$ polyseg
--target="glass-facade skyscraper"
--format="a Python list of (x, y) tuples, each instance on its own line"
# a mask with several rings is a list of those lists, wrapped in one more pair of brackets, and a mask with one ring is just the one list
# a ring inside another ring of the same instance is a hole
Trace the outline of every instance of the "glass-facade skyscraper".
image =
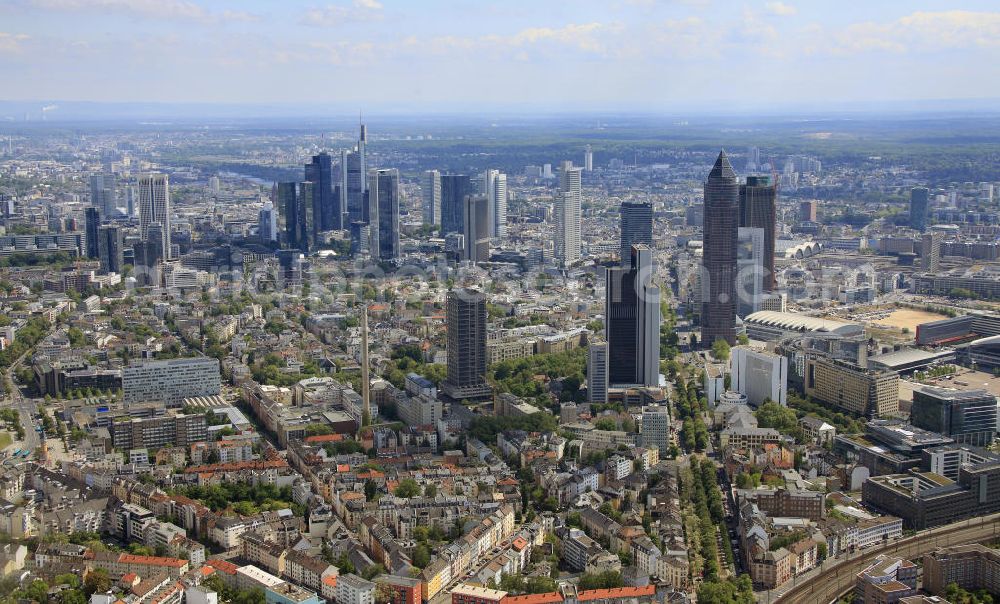
[(441, 201), (441, 237), (451, 233), (463, 233), (465, 222), (464, 212), (465, 208), (465, 197), (472, 193), (469, 175), (457, 174), (446, 174), (440, 175)]
[(400, 215), (399, 174), (396, 169), (382, 169), (372, 172), (369, 176), (370, 217), (371, 254), (381, 260), (391, 260), (399, 257), (401, 252), (400, 243)]
[(922, 232), (926, 229), (929, 199), (929, 189), (925, 187), (914, 187), (910, 193), (910, 227), (914, 229)]
[(137, 191), (139, 202), (140, 228), (142, 241), (148, 241), (148, 232), (150, 224), (157, 223), (161, 224), (162, 240), (158, 245), (163, 251), (163, 259), (171, 259), (171, 216), (169, 186), (168, 178), (166, 174), (153, 173), (141, 175), (138, 179)]
[(629, 267), (615, 267), (607, 269), (605, 324), (608, 350), (607, 355), (608, 381), (611, 386), (658, 386), (659, 368), (660, 290), (652, 281), (652, 250), (646, 245), (640, 244), (631, 247)]
[(342, 229), (343, 212), (340, 208), (339, 189), (334, 183), (332, 158), (328, 153), (324, 152), (312, 157), (311, 163), (305, 164), (305, 181), (313, 183), (314, 194), (313, 205), (314, 222), (313, 227), (314, 234), (324, 231)]
[(277, 184), (277, 204), (283, 215), (283, 247), (307, 252), (311, 249), (312, 235), (313, 207), (313, 183), (282, 182)]
[(101, 221), (101, 215), (98, 208), (92, 206), (85, 209), (85, 220), (86, 256), (89, 258), (99, 258), (99, 239), (98, 232)]
[(748, 176), (745, 184), (740, 186), (739, 192), (740, 214), (740, 220), (739, 227), (756, 228), (763, 229), (764, 233), (763, 250), (763, 288), (767, 291), (773, 291), (776, 285), (775, 272), (776, 214), (777, 186), (771, 180), (771, 176)]
[(703, 345), (710, 346), (718, 339), (723, 339), (733, 346), (736, 342), (736, 298), (735, 284), (737, 261), (737, 247), (739, 216), (739, 181), (726, 154), (723, 150), (719, 155), (704, 186), (703, 272), (701, 332)]
[(624, 201), (620, 207), (620, 257), (623, 265), (627, 265), (630, 261), (631, 249), (633, 245), (642, 244), (652, 247), (653, 208), (650, 202), (642, 202)]

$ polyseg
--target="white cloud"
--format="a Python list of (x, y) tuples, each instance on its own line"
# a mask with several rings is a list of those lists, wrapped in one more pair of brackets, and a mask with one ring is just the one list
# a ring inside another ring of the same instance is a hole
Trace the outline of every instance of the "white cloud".
[(839, 55), (876, 51), (903, 53), (914, 51), (941, 51), (945, 50), (1000, 47), (1000, 12), (981, 12), (954, 10), (934, 12), (919, 11), (886, 23), (859, 22), (819, 38), (810, 50), (814, 52), (828, 52)]
[(63, 11), (120, 14), (137, 17), (189, 21), (205, 23), (248, 21), (255, 21), (259, 17), (243, 11), (232, 11), (212, 12), (193, 2), (186, 0), (26, 0), (26, 4), (32, 7), (48, 11)]
[[(684, 57), (691, 57), (697, 55), (717, 55), (721, 49), (719, 41), (721, 32), (719, 28), (710, 26), (700, 17), (692, 16), (684, 18), (665, 20), (650, 26), (649, 35), (641, 34), (635, 37), (639, 40), (646, 39), (651, 43), (652, 48), (657, 54)], [(638, 55), (644, 54), (644, 50), (640, 44)]]
[(17, 52), (21, 50), (20, 46), (23, 41), (28, 39), (29, 36), (22, 34), (14, 34), (6, 32), (0, 32), (0, 52), (7, 53)]
[(772, 2), (768, 2), (765, 6), (766, 9), (770, 14), (778, 16), (787, 16), (794, 15), (798, 12), (797, 8), (780, 1), (774, 1)]
[(364, 21), (380, 20), (383, 16), (382, 11), (383, 7), (381, 3), (376, 0), (353, 0), (352, 4), (329, 4), (323, 7), (315, 7), (308, 9), (300, 20), (301, 24), (320, 27), (335, 27), (346, 23)]
[(468, 53), (477, 51), (506, 56), (521, 61), (537, 59), (531, 52), (543, 48), (554, 53), (566, 49), (596, 56), (609, 56), (620, 44), (620, 35), (624, 30), (621, 25), (592, 22), (583, 24), (568, 24), (558, 27), (529, 27), (510, 34), (490, 34), (479, 36), (439, 36), (428, 38), (408, 36), (396, 44), (382, 46), (388, 52), (400, 51), (407, 56), (423, 55), (467, 57)]
[(599, 23), (593, 22), (585, 24), (568, 24), (559, 28), (535, 27), (524, 29), (509, 37), (491, 36), (487, 39), (504, 43), (517, 48), (551, 42), (556, 44), (575, 48), (582, 51), (600, 54), (604, 54), (607, 50), (606, 44), (602, 39), (601, 34), (610, 31), (612, 27)]

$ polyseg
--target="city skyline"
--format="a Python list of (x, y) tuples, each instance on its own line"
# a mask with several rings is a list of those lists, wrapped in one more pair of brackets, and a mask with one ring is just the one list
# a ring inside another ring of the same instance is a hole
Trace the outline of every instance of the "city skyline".
[[(0, 3), (0, 75), (21, 85), (10, 88), (4, 100), (195, 103), (305, 103), (342, 110), (361, 106), (384, 111), (539, 108), (657, 110), (810, 106), (849, 103), (918, 102), (939, 99), (988, 99), (1000, 96), (1000, 82), (980, 75), (990, 70), (1000, 32), (1000, 13), (986, 1), (855, 4), (847, 11), (790, 1), (735, 2), (716, 0), (589, 2), (528, 8), (517, 3), (494, 4), (433, 2), (416, 6), (388, 0), (348, 0), (327, 3), (199, 2), (183, 0), (125, 2), (121, 0), (19, 0)], [(428, 84), (431, 73), (461, 75), (466, 86), (445, 88)], [(512, 91), (498, 101), (489, 83), (507, 80)], [(649, 78), (649, 72), (667, 70), (669, 78)], [(312, 82), (307, 96), (298, 84), (306, 77)], [(56, 104), (45, 112), (55, 119), (60, 110)], [(327, 77), (315, 79), (316, 70), (326, 71)], [(739, 88), (740, 100), (728, 92)]]
[(821, 3), (802, 0), (508, 0), (0, 0), (0, 120), (0, 583), (0, 604), (109, 604), (675, 604), (987, 602), (1000, 585), (1000, 85), (993, 76), (1000, 39), (1000, 6), (985, 0)]

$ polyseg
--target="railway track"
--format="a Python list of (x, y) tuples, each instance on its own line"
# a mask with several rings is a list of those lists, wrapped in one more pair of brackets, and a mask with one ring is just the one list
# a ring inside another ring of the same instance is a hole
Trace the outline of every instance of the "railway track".
[(773, 595), (770, 601), (782, 604), (829, 604), (854, 587), (856, 574), (873, 562), (876, 557), (883, 554), (911, 559), (919, 557), (937, 548), (1000, 539), (1000, 513), (987, 516), (969, 519), (925, 531), (916, 535), (889, 543), (879, 548), (875, 548), (848, 559), (829, 561), (819, 570), (815, 570), (782, 593)]

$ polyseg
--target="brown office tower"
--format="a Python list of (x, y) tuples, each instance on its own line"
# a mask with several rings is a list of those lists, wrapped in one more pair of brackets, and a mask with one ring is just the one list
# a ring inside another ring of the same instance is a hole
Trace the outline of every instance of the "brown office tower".
[(765, 273), (762, 280), (764, 290), (773, 291), (776, 285), (775, 268), (776, 210), (777, 186), (772, 180), (770, 176), (748, 176), (745, 185), (740, 185), (740, 227), (760, 228), (764, 230), (764, 249), (763, 266)]
[(818, 204), (816, 200), (802, 201), (799, 207), (799, 220), (805, 222), (817, 222), (817, 210)]
[(486, 381), (487, 354), (486, 350), (487, 330), (487, 317), (486, 300), (482, 293), (473, 289), (457, 289), (450, 292), (447, 299), (447, 375), (441, 386), (442, 393), (454, 401), (469, 400), (481, 400), (490, 396), (491, 390)]
[(703, 345), (710, 346), (718, 339), (725, 339), (731, 346), (736, 344), (736, 297), (735, 285), (739, 215), (739, 185), (737, 177), (724, 150), (719, 155), (704, 186), (703, 267), (703, 290), (701, 338)]

